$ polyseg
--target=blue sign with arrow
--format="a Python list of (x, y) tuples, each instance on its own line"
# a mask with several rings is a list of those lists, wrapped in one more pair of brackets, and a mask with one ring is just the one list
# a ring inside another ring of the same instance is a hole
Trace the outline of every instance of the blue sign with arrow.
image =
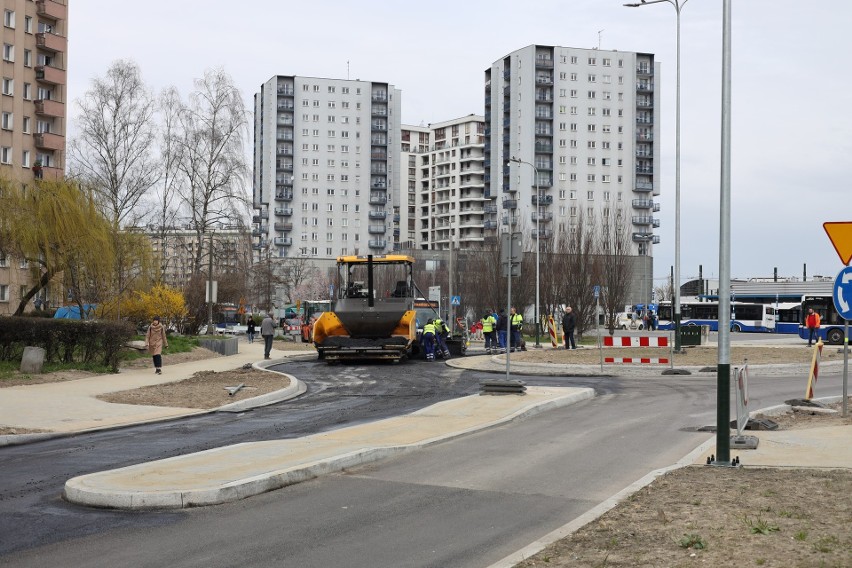
[(836, 278), (833, 288), (833, 296), (835, 308), (840, 316), (846, 320), (852, 320), (852, 267), (846, 267), (840, 271)]

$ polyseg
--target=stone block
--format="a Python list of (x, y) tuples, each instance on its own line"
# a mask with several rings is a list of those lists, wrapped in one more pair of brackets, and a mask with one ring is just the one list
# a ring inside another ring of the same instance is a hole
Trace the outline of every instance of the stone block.
[(44, 348), (27, 346), (24, 350), (20, 368), (21, 373), (32, 374), (41, 374), (43, 370), (43, 366), (45, 358), (45, 352)]

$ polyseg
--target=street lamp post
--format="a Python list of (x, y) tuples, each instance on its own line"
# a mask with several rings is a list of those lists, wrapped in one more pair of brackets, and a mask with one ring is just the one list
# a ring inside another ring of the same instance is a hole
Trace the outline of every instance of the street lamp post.
[(540, 293), (540, 204), (539, 177), (537, 167), (533, 164), (513, 156), (509, 160), (510, 163), (526, 164), (533, 168), (535, 177), (536, 197), (536, 293), (534, 314), (535, 320), (535, 348), (541, 348), (540, 339), (540, 320), (539, 315)]
[(681, 353), (681, 337), (680, 333), (681, 323), (680, 278), (680, 214), (681, 210), (680, 201), (680, 125), (681, 121), (680, 114), (680, 16), (681, 10), (689, 0), (642, 0), (642, 3), (628, 3), (623, 5), (627, 7), (640, 7), (663, 2), (671, 4), (676, 9), (676, 154), (675, 158), (676, 164), (675, 193), (675, 250), (673, 291), (674, 295), (673, 309), (674, 315), (675, 339), (674, 352)]

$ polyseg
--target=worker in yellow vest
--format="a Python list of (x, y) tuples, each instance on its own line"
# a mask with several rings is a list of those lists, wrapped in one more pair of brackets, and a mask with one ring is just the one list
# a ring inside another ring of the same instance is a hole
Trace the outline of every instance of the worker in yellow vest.
[(435, 355), (436, 327), (432, 319), (429, 319), (424, 326), (421, 338), (421, 343), (425, 352), (427, 361), (435, 361)]
[(523, 316), (519, 313), (517, 313), (516, 308), (512, 307), (510, 314), (510, 339), (511, 343), (510, 346), (513, 353), (516, 349), (521, 351), (522, 345), (521, 331), (523, 324)]
[(480, 320), (485, 341), (485, 349), (488, 354), (497, 353), (499, 348), (497, 343), (496, 330), (497, 322), (492, 313), (486, 313)]

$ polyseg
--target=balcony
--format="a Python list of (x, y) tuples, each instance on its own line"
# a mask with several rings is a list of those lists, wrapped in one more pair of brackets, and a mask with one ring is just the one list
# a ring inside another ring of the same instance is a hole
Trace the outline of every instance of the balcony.
[(279, 102), (277, 105), (277, 110), (280, 111), (285, 111), (289, 112), (294, 111), (294, 104), (291, 102)]
[(67, 6), (51, 0), (36, 0), (36, 12), (40, 18), (47, 18), (55, 20), (63, 20), (67, 19)]
[(253, 216), (252, 219), (252, 223), (257, 224), (261, 223), (263, 219), (264, 220), (268, 219), (268, 212), (269, 211), (265, 210), (258, 214)]
[(553, 196), (549, 195), (544, 195), (538, 196), (534, 195), (530, 197), (533, 205), (549, 205), (553, 203)]
[(488, 220), (484, 222), (484, 228), (487, 229), (497, 229), (499, 225), (497, 221), (495, 220)]
[(44, 83), (58, 85), (62, 85), (66, 84), (66, 72), (65, 70), (50, 66), (38, 66), (35, 68), (36, 74), (36, 79)]
[(517, 223), (517, 218), (513, 216), (508, 215), (504, 215), (503, 217), (502, 215), (501, 221), (502, 225), (516, 225)]
[(65, 149), (65, 140), (63, 136), (51, 133), (42, 133), (33, 135), (34, 143), (37, 148), (57, 151)]
[(295, 93), (294, 88), (289, 86), (280, 86), (277, 90), (277, 95), (282, 96), (293, 97)]
[(276, 165), (276, 169), (279, 171), (293, 171), (294, 167), (292, 163), (277, 162)]
[(637, 91), (642, 92), (651, 92), (654, 90), (653, 83), (637, 83), (636, 88)]
[(388, 101), (388, 97), (386, 92), (373, 92), (371, 98), (372, 102), (386, 102)]
[(646, 75), (650, 76), (654, 74), (653, 68), (648, 66), (637, 66), (636, 71), (637, 75)]
[(276, 222), (273, 224), (275, 231), (293, 231), (293, 224), (290, 222)]
[(517, 200), (513, 199), (504, 199), (502, 203), (504, 209), (513, 209), (517, 208)]
[(632, 224), (637, 225), (651, 225), (654, 220), (654, 218), (650, 216), (633, 216), (631, 219)]
[(553, 217), (553, 213), (549, 211), (539, 213), (534, 211), (531, 215), (531, 219), (535, 222), (547, 222), (551, 221)]
[(54, 52), (65, 52), (67, 49), (67, 38), (53, 33), (35, 33), (36, 41), (36, 45), (42, 50)]
[(498, 209), (497, 205), (495, 204), (490, 204), (485, 206), (484, 205), (483, 212), (487, 214), (493, 214), (497, 213)]
[(545, 239), (550, 239), (553, 235), (553, 231), (549, 229), (542, 229), (538, 230), (532, 230), (532, 238)]
[(373, 116), (377, 116), (382, 117), (387, 116), (388, 112), (386, 107), (384, 106), (374, 106), (371, 110), (371, 115)]
[(34, 100), (35, 106), (35, 113), (39, 115), (62, 118), (65, 117), (64, 103), (46, 99)]
[(383, 239), (372, 239), (367, 242), (370, 249), (384, 249), (387, 245), (387, 241)]
[(635, 184), (635, 191), (647, 192), (648, 191), (653, 191), (653, 183), (641, 181), (637, 181)]
[(252, 229), (251, 234), (254, 237), (258, 237), (266, 234), (266, 227), (257, 227)]
[(368, 215), (370, 219), (382, 220), (386, 219), (387, 215), (387, 211), (380, 211), (372, 210), (374, 211), (369, 211)]
[(554, 63), (553, 59), (542, 57), (536, 57), (535, 64), (536, 68), (553, 68)]
[(379, 123), (372, 123), (371, 125), (371, 129), (372, 131), (381, 132), (387, 131), (387, 124)]
[(292, 216), (293, 214), (293, 209), (288, 207), (279, 207), (275, 208), (274, 212), (276, 216)]
[(649, 175), (653, 174), (653, 167), (651, 166), (636, 166), (635, 172), (638, 174), (642, 174)]
[(387, 229), (385, 225), (370, 225), (368, 228), (368, 233), (373, 234), (385, 234)]
[(273, 243), (278, 246), (291, 246), (293, 241), (292, 242), (292, 238), (288, 237), (276, 237), (273, 239)]
[(277, 192), (276, 195), (275, 200), (281, 202), (288, 202), (293, 200), (293, 193), (291, 192)]
[(660, 237), (651, 233), (633, 233), (632, 238), (633, 242), (650, 242), (657, 245), (660, 241)]
[(386, 194), (382, 193), (375, 193), (370, 195), (369, 199), (369, 203), (373, 205), (382, 205), (386, 204), (388, 199)]
[(633, 199), (632, 202), (632, 207), (638, 209), (650, 209), (655, 206), (653, 200), (649, 199)]

